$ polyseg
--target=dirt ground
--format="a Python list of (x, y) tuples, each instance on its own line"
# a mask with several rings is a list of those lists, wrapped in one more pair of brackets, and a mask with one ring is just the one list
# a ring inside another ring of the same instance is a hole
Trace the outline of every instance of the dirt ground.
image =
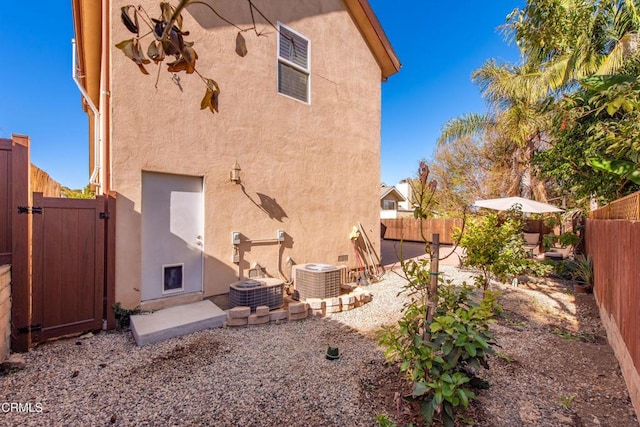
[[(578, 426), (635, 427), (639, 425), (614, 353), (608, 344), (605, 331), (600, 321), (593, 294), (575, 294), (569, 283), (547, 279), (531, 279), (517, 287), (502, 285), (495, 286), (503, 292), (500, 301), (504, 312), (492, 327), (499, 356), (492, 356), (489, 369), (480, 374), (491, 384), (488, 390), (476, 390), (478, 397), (458, 421), (458, 425), (502, 427), (525, 426)], [(384, 409), (379, 413), (387, 413), (399, 426), (422, 425), (418, 407), (403, 397), (410, 395), (410, 388), (400, 382), (394, 375), (396, 368), (385, 365), (368, 387), (383, 392), (377, 396)]]

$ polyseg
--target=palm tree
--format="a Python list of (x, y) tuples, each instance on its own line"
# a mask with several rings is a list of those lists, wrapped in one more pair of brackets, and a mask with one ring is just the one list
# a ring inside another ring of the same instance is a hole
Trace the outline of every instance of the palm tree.
[(517, 9), (509, 16), (505, 30), (517, 43), (528, 63), (538, 67), (542, 79), (546, 81), (551, 90), (571, 89), (573, 83), (584, 77), (593, 75), (614, 74), (620, 71), (626, 62), (638, 53), (638, 31), (640, 27), (640, 15), (638, 11), (639, 0), (540, 0), (530, 2), (521, 10)]
[[(472, 79), (480, 87), (482, 95), (488, 103), (489, 114), (470, 114), (455, 118), (446, 123), (438, 140), (438, 144), (446, 144), (460, 138), (474, 137), (482, 139), (485, 144), (490, 144), (507, 155), (510, 161), (509, 184), (506, 195), (521, 195), (530, 199), (535, 185), (531, 169), (531, 160), (536, 147), (544, 141), (544, 131), (547, 125), (547, 115), (540, 106), (549, 92), (537, 72), (531, 72), (527, 66), (516, 66), (509, 64), (498, 64), (491, 59), (473, 73)], [(546, 193), (538, 191), (537, 197), (541, 200), (546, 200)]]

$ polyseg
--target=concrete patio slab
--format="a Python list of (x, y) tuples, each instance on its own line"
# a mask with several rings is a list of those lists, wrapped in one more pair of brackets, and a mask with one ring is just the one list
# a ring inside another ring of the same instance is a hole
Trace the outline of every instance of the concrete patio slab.
[(132, 315), (130, 324), (133, 335), (138, 346), (157, 342), (211, 328), (222, 327), (226, 319), (227, 313), (208, 300), (204, 300), (194, 303), (167, 308), (148, 314)]

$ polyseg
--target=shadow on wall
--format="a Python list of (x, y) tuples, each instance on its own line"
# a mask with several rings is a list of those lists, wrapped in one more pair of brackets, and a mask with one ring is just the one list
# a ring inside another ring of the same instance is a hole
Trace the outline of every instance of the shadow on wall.
[(248, 199), (256, 206), (265, 213), (272, 219), (274, 219), (280, 222), (283, 222), (283, 218), (288, 218), (286, 213), (276, 200), (276, 199), (262, 193), (256, 193), (259, 199), (259, 203), (251, 197), (246, 190), (244, 184), (240, 184), (243, 192)]

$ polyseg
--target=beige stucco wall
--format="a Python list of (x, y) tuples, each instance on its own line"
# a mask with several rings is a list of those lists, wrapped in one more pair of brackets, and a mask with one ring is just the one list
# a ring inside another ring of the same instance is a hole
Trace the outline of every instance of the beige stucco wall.
[[(126, 306), (138, 305), (141, 276), (141, 175), (143, 170), (205, 177), (205, 251), (204, 296), (227, 293), (230, 285), (256, 261), (277, 278), (279, 259), (287, 277), (290, 271), (284, 262), (289, 256), (296, 263), (317, 262), (337, 264), (339, 255), (348, 255), (350, 264), (354, 262), (349, 235), (352, 227), (360, 220), (377, 250), (379, 246), (380, 113), (380, 69), (341, 0), (288, 1), (262, 0), (253, 1), (273, 23), (280, 21), (311, 39), (311, 102), (310, 106), (276, 93), (277, 33), (269, 27), (261, 38), (245, 31), (249, 54), (243, 59), (234, 53), (236, 30), (213, 19), (208, 11), (198, 14), (202, 27), (189, 12), (184, 13), (183, 28), (189, 30), (199, 56), (197, 68), (204, 76), (215, 79), (221, 87), (219, 115), (198, 109), (206, 88), (197, 75), (179, 74), (182, 92), (172, 81), (163, 67), (155, 89), (156, 66), (148, 66), (150, 76), (141, 75), (136, 66), (114, 47), (112, 55), (112, 116), (111, 129), (113, 190), (117, 192), (116, 299)], [(243, 245), (240, 268), (231, 262), (231, 231), (238, 231), (250, 239), (274, 238), (278, 229), (284, 230), (288, 238), (280, 255), (275, 244)], [(245, 28), (251, 23), (247, 3), (228, 0), (215, 2), (225, 16)], [(112, 2), (112, 45), (132, 35), (120, 24), (120, 9), (127, 1)], [(243, 188), (229, 181), (229, 172), (235, 160), (240, 163)], [(158, 14), (156, 0), (141, 2), (153, 17)], [(271, 207), (263, 201), (272, 200)]]
[(0, 363), (8, 356), (10, 348), (11, 322), (11, 265), (0, 266)]

